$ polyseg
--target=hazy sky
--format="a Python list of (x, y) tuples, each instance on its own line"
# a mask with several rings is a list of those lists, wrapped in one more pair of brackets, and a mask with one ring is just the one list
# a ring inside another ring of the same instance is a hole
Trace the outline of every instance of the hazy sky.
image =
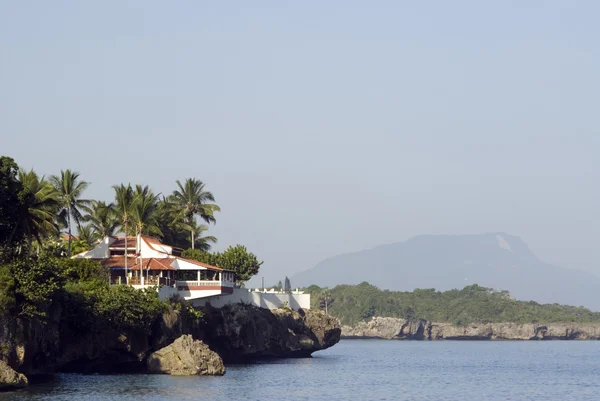
[(0, 154), (12, 156), (21, 165), (49, 175), (65, 168), (77, 169), (91, 184), (89, 198), (112, 199), (111, 185), (122, 182), (144, 183), (165, 194), (173, 190), (175, 180), (193, 176), (205, 181), (223, 210), (211, 232), (219, 238), (218, 249), (241, 242), (265, 261), (263, 273), (268, 283), (311, 267), (325, 257), (406, 239), (417, 234), (505, 232), (521, 236), (544, 261), (600, 272), (600, 161), (600, 106), (599, 3), (595, 1), (347, 1), (305, 1), (169, 2), (159, 1), (47, 2), (2, 0), (0, 6)]

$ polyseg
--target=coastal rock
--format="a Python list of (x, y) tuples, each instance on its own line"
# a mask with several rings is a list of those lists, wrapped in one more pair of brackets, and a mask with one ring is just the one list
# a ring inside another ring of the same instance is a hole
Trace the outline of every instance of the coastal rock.
[(387, 317), (374, 317), (368, 321), (362, 321), (354, 326), (350, 326), (346, 325), (342, 326), (342, 337), (365, 338), (377, 338), (390, 339), (396, 337), (400, 333), (401, 329), (406, 322), (403, 320)]
[(239, 304), (219, 308), (206, 308), (201, 323), (201, 333), (198, 337), (202, 339), (223, 358), (226, 363), (237, 362), (251, 359), (281, 357), (308, 357), (314, 352), (328, 348), (334, 345), (339, 341), (341, 334), (339, 320), (317, 310), (295, 311), (285, 308), (272, 310)]
[(168, 311), (151, 324), (150, 331), (120, 330), (107, 326), (97, 331), (87, 330), (83, 327), (70, 327), (64, 323), (63, 310), (58, 306), (47, 311), (47, 318), (45, 322), (20, 318), (6, 318), (0, 315), (0, 343), (6, 346), (0, 348), (0, 359), (4, 359), (13, 370), (24, 374), (51, 374), (55, 372), (92, 373), (132, 373), (145, 371), (147, 367), (145, 363), (149, 354), (167, 346), (184, 334), (190, 334), (195, 339), (201, 340), (220, 355), (225, 362), (245, 361), (265, 357), (306, 357), (317, 351), (331, 347), (339, 341), (341, 333), (340, 321), (317, 310), (310, 310), (297, 312), (289, 309), (270, 310), (247, 305), (237, 304), (220, 309), (206, 308), (202, 319), (173, 310)]
[(194, 340), (191, 335), (183, 335), (177, 339), (171, 344), (151, 354), (147, 360), (147, 368), (152, 373), (163, 373), (173, 375), (225, 375), (225, 369), (221, 357), (216, 353), (210, 350), (202, 341)]
[(26, 388), (28, 384), (28, 379), (22, 374), (16, 372), (4, 361), (0, 360), (0, 391), (12, 390)]
[(432, 340), (600, 340), (600, 324), (588, 323), (561, 323), (539, 324), (498, 323), (472, 324), (458, 326), (448, 323), (429, 322), (424, 320), (416, 321), (409, 321), (402, 319), (393, 318), (373, 317), (370, 321), (360, 322), (354, 326), (342, 326), (342, 338), (372, 338), (395, 339)]

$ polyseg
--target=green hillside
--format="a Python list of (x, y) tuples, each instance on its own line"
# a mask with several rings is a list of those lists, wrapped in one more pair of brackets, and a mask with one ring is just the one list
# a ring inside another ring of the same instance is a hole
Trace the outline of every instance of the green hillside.
[(337, 317), (345, 324), (351, 325), (363, 320), (367, 320), (374, 316), (391, 317), (416, 320), (421, 319), (439, 322), (447, 322), (459, 325), (474, 323), (501, 322), (529, 323), (576, 322), (600, 322), (600, 312), (591, 312), (588, 308), (553, 304), (541, 304), (531, 301), (518, 301), (512, 298), (507, 291), (497, 291), (476, 285), (467, 286), (460, 290), (452, 290), (441, 292), (434, 289), (416, 289), (412, 292), (401, 292), (382, 290), (365, 282), (358, 285), (341, 285), (332, 289), (322, 288), (314, 285), (304, 289), (311, 294), (312, 308), (325, 309), (325, 300), (328, 299), (328, 313)]

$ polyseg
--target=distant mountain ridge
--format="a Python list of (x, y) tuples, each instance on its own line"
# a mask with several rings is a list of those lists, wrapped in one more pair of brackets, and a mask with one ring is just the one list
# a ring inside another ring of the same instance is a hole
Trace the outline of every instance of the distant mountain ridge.
[(542, 303), (557, 303), (585, 306), (594, 310), (600, 310), (600, 277), (587, 272), (555, 266), (541, 261), (519, 237), (500, 232), (477, 235), (424, 235), (415, 237), (403, 242), (379, 246), (371, 249), (338, 255), (320, 262), (313, 268), (293, 276), (291, 280), (294, 286), (307, 286), (313, 284), (331, 287), (341, 284), (357, 284), (366, 281), (383, 289), (410, 291), (416, 288), (434, 288), (438, 290), (461, 288), (474, 283), (500, 290), (508, 290), (516, 298), (522, 300), (532, 300)]

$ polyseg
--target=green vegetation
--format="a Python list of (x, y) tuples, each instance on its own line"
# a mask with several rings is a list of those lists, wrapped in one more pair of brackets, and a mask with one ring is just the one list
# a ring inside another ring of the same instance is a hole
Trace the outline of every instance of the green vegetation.
[[(100, 240), (107, 236), (123, 233), (129, 236), (140, 234), (154, 236), (166, 243), (182, 249), (191, 248), (188, 257), (235, 271), (240, 286), (258, 272), (262, 262), (242, 245), (231, 246), (223, 253), (210, 253), (211, 248), (218, 240), (207, 233), (210, 224), (216, 224), (215, 214), (220, 211), (214, 196), (200, 179), (188, 178), (183, 182), (176, 180), (176, 190), (166, 197), (155, 193), (149, 186), (125, 184), (114, 185), (114, 202), (84, 199), (84, 193), (90, 184), (80, 178), (80, 173), (67, 169), (47, 180), (34, 172), (20, 169), (13, 159), (0, 156), (0, 254), (6, 261), (18, 255), (29, 255), (63, 257), (79, 253), (92, 248)], [(77, 228), (78, 236), (73, 235), (73, 228)], [(197, 217), (207, 224), (198, 224)]]
[(312, 308), (328, 309), (330, 314), (339, 318), (345, 324), (353, 325), (360, 321), (367, 320), (374, 316), (402, 318), (409, 320), (423, 320), (452, 323), (458, 325), (474, 323), (509, 322), (521, 323), (584, 322), (600, 322), (600, 313), (592, 312), (586, 308), (553, 304), (540, 304), (532, 301), (528, 302), (514, 300), (507, 291), (497, 291), (476, 285), (467, 286), (461, 290), (452, 290), (441, 292), (434, 289), (416, 289), (412, 292), (398, 292), (382, 290), (365, 282), (358, 285), (341, 285), (332, 289), (322, 288), (314, 285), (304, 289), (311, 294)]
[(71, 257), (72, 245), (72, 220), (78, 225), (83, 218), (82, 213), (91, 202), (81, 198), (89, 183), (79, 179), (79, 173), (68, 169), (61, 172), (60, 176), (54, 175), (50, 177), (50, 181), (54, 187), (54, 191), (59, 200), (58, 218), (60, 222), (67, 226), (68, 234), (68, 247), (67, 256)]
[(2, 280), (0, 296), (0, 311), (4, 316), (31, 319), (46, 322), (51, 316), (53, 310), (58, 309), (62, 311), (62, 320), (72, 329), (78, 332), (113, 330), (135, 330), (147, 332), (154, 321), (169, 308), (168, 303), (160, 301), (155, 290), (137, 290), (128, 286), (108, 286), (107, 271), (98, 262), (89, 260), (59, 258), (43, 255), (38, 257), (16, 257), (9, 263), (0, 265), (0, 276)]
[[(188, 178), (183, 185), (178, 179), (176, 182), (178, 189), (174, 191), (169, 200), (176, 210), (175, 213), (175, 219), (180, 221), (190, 233), (190, 238), (191, 248), (195, 249), (196, 240), (194, 238), (200, 228), (205, 226), (197, 226), (195, 218), (197, 214), (203, 220), (208, 223), (215, 223), (214, 212), (221, 210), (215, 203), (207, 203), (215, 201), (213, 194), (205, 189), (205, 184), (201, 181), (196, 179)], [(210, 246), (206, 246), (208, 242), (217, 242), (213, 237), (207, 237), (204, 242), (199, 244), (199, 249), (205, 251), (209, 250)]]
[(236, 275), (236, 285), (243, 286), (244, 282), (248, 280), (253, 276), (257, 274), (262, 263), (253, 253), (248, 252), (245, 246), (238, 245), (233, 247), (231, 246), (225, 251), (221, 253), (217, 252), (213, 253), (204, 252), (197, 249), (189, 249), (183, 252), (182, 256), (191, 259), (223, 268), (229, 270), (234, 271)]
[(283, 289), (285, 293), (291, 293), (292, 291), (291, 283), (288, 277), (286, 275), (284, 282), (284, 287)]
[[(47, 180), (35, 172), (21, 169), (12, 158), (1, 156), (0, 161), (0, 251), (5, 258), (11, 258), (16, 255), (47, 254), (55, 256), (69, 256), (92, 248), (101, 238), (121, 232), (130, 235), (142, 234), (154, 236), (171, 245), (184, 249), (190, 248), (208, 252), (217, 241), (214, 236), (206, 235), (208, 224), (197, 224), (197, 217), (210, 224), (216, 224), (215, 213), (221, 210), (214, 202), (215, 198), (203, 182), (195, 178), (188, 178), (184, 182), (176, 181), (177, 189), (166, 197), (155, 193), (149, 186), (125, 184), (113, 186), (115, 197), (114, 202), (84, 199), (85, 193), (90, 183), (81, 179), (80, 174), (69, 169), (61, 171), (59, 175), (53, 175)], [(76, 228), (78, 236), (73, 235)]]
[[(91, 248), (104, 237), (115, 233), (154, 235), (165, 242), (180, 248), (188, 248), (194, 258), (239, 272), (238, 280), (246, 280), (256, 273), (262, 263), (242, 246), (231, 247), (222, 253), (207, 253), (217, 239), (203, 234), (209, 229), (207, 225), (198, 225), (195, 219), (199, 216), (206, 223), (216, 223), (214, 213), (221, 209), (214, 203), (214, 197), (200, 180), (190, 178), (183, 183), (176, 181), (178, 189), (166, 197), (154, 193), (149, 186), (125, 184), (113, 186), (115, 196), (114, 203), (83, 198), (89, 183), (81, 179), (78, 173), (67, 169), (47, 180), (33, 171), (23, 171), (11, 157), (0, 157), (0, 316), (6, 319), (22, 319), (58, 323), (75, 334), (79, 333), (134, 330), (147, 333), (158, 317), (169, 311), (178, 311), (183, 317), (198, 318), (200, 313), (184, 300), (160, 301), (156, 289), (138, 290), (128, 286), (110, 286), (107, 270), (98, 262), (84, 259), (71, 259), (67, 257)], [(78, 236), (72, 234), (76, 227)]]

